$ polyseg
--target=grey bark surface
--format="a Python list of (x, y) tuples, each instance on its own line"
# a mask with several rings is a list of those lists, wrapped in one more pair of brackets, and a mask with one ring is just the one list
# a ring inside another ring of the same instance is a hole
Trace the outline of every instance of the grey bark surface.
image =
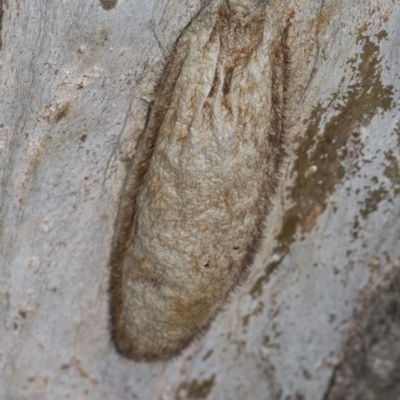
[(273, 400), (400, 399), (398, 384), (400, 307), (398, 292), (400, 220), (400, 119), (399, 115), (400, 5), (394, 1), (285, 0), (276, 18), (291, 21), (289, 44), (292, 55), (292, 79), (286, 166), (265, 233), (265, 239), (246, 282), (232, 296), (207, 333), (180, 356), (168, 362), (136, 363), (119, 356), (110, 338), (109, 313), (109, 261), (114, 225), (128, 157), (133, 157), (136, 142), (145, 125), (154, 89), (177, 38), (201, 7), (201, 0), (148, 0), (144, 2), (63, 0), (55, 2), (2, 0), (1, 5), (0, 91), (0, 400), (39, 399), (269, 399)]

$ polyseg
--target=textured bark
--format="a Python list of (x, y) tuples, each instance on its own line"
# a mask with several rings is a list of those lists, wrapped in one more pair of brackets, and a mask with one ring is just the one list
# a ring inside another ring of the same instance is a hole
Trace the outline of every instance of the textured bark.
[(56, 2), (4, 0), (0, 2), (1, 51), (0, 56), (1, 105), (0, 110), (0, 318), (0, 399), (12, 399), (261, 399), (398, 399), (398, 303), (400, 184), (399, 59), (400, 7), (396, 1), (276, 0), (278, 25), (290, 20), (288, 43), (292, 60), (287, 157), (284, 175), (268, 219), (263, 242), (246, 281), (231, 297), (206, 334), (170, 362), (136, 363), (118, 355), (110, 338), (109, 307), (110, 250), (127, 162), (135, 157), (135, 145), (146, 124), (154, 92), (177, 38), (202, 7), (200, 0), (171, 0), (147, 2), (62, 0)]

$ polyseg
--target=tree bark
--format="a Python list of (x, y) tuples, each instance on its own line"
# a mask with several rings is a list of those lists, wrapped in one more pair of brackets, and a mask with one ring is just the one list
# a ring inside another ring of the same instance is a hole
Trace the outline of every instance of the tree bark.
[(0, 399), (257, 399), (264, 400), (400, 399), (400, 301), (399, 297), (400, 181), (399, 62), (400, 6), (396, 1), (276, 0), (276, 18), (283, 28), (288, 21), (291, 71), (286, 163), (272, 211), (268, 217), (262, 246), (246, 282), (236, 291), (204, 336), (170, 362), (136, 363), (118, 354), (110, 337), (109, 294), (109, 260), (116, 216), (128, 159), (134, 157), (135, 144), (146, 123), (155, 88), (178, 37), (204, 4), (199, 0), (173, 0), (134, 2), (112, 0), (34, 1), (0, 0), (0, 74), (2, 99), (0, 109), (0, 318)]

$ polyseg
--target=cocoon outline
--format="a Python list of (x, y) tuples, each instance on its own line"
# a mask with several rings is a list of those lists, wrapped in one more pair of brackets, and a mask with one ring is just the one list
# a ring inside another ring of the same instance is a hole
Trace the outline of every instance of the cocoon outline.
[(147, 126), (138, 142), (135, 159), (127, 172), (125, 186), (117, 218), (111, 261), (111, 309), (113, 337), (119, 352), (136, 360), (165, 360), (177, 354), (207, 328), (226, 300), (231, 290), (243, 280), (259, 245), (271, 199), (274, 193), (284, 152), (285, 111), (289, 58), (286, 42), (287, 30), (279, 26), (267, 2), (246, 0), (214, 0), (204, 7), (178, 40), (174, 56), (155, 92), (155, 98)]

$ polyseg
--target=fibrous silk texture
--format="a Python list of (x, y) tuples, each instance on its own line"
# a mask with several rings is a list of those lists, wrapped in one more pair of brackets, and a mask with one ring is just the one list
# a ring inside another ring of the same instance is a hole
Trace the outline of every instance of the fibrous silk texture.
[(201, 332), (205, 330), (232, 290), (242, 279), (258, 247), (265, 219), (276, 184), (283, 153), (284, 113), (287, 73), (287, 52), (284, 32), (273, 19), (266, 2), (217, 0), (209, 2), (179, 38), (173, 59), (156, 92), (155, 100), (147, 127), (139, 141), (135, 159), (128, 172), (123, 197), (118, 214), (112, 259), (111, 306), (114, 339), (119, 350), (127, 356), (137, 360), (167, 359), (177, 354)]

